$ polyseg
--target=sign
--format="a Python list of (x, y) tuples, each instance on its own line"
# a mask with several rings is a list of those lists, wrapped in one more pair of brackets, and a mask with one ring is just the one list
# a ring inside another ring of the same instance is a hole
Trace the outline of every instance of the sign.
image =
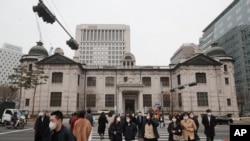
[(241, 125), (231, 124), (230, 127), (230, 140), (233, 141), (243, 140), (247, 138), (250, 138), (250, 125)]
[(161, 107), (161, 103), (155, 103), (154, 107), (158, 107), (156, 108)]

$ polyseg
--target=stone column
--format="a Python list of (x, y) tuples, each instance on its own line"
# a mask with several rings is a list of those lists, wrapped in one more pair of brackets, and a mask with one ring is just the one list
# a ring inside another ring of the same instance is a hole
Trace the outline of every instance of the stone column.
[(123, 95), (122, 97), (122, 91), (119, 91), (118, 98), (118, 106), (117, 110), (118, 108), (118, 113), (122, 113), (123, 111), (122, 105), (123, 103), (122, 99)]
[(143, 111), (144, 113), (144, 111), (143, 107), (144, 109), (143, 104), (143, 96), (142, 91), (139, 91), (139, 97), (138, 101), (139, 105), (138, 104), (139, 107), (139, 109), (144, 115)]

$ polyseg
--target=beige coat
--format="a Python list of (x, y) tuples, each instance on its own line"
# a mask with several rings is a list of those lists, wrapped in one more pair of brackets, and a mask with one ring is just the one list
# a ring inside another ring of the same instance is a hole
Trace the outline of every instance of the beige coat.
[(75, 136), (77, 141), (88, 141), (88, 139), (90, 135), (92, 128), (91, 123), (89, 122), (90, 121), (84, 118), (79, 118), (81, 119), (78, 119), (75, 123), (73, 131), (74, 136)]
[(188, 119), (186, 120), (181, 120), (182, 131), (184, 140), (187, 141), (189, 136), (190, 140), (194, 140), (195, 138), (195, 130), (197, 129), (195, 123), (192, 119)]

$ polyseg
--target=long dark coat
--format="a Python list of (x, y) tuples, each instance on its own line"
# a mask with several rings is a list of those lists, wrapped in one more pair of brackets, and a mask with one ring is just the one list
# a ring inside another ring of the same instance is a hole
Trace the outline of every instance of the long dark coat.
[(36, 120), (34, 127), (35, 133), (35, 141), (47, 141), (50, 131), (49, 125), (50, 121), (50, 118), (47, 116), (44, 117), (42, 122), (42, 118), (40, 115)]
[[(122, 141), (123, 126), (121, 123), (122, 122), (118, 122), (117, 124), (113, 122), (110, 126), (109, 130), (110, 136), (110, 141)], [(115, 136), (114, 131), (116, 131), (116, 135)]]
[(125, 140), (131, 141), (129, 140), (135, 140), (135, 137), (137, 133), (137, 128), (136, 123), (132, 122), (128, 123), (130, 124), (127, 123), (125, 124), (124, 129), (124, 134), (123, 135), (125, 136)]
[(217, 123), (216, 124), (216, 120), (215, 116), (212, 116), (211, 114), (210, 123), (209, 125), (208, 116), (206, 115), (202, 117), (202, 123), (204, 126), (205, 130), (204, 131), (205, 135), (210, 136), (215, 136), (215, 127)]
[[(176, 122), (175, 126), (174, 127), (174, 122), (170, 122), (168, 126), (169, 137), (169, 141), (174, 141), (173, 138), (173, 133), (172, 131), (176, 131), (175, 132), (174, 134), (179, 135), (181, 136), (182, 134), (182, 128), (180, 124), (180, 122)], [(180, 130), (180, 132), (177, 131)]]
[(104, 134), (105, 132), (106, 127), (106, 123), (108, 123), (107, 117), (105, 116), (102, 117), (101, 115), (98, 120), (98, 133), (100, 134)]

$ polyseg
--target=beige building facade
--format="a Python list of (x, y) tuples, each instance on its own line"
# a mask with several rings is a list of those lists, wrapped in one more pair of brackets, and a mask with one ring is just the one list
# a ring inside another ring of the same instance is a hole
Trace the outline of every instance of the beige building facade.
[[(234, 71), (231, 57), (226, 56), (220, 52), (218, 54), (214, 53), (213, 56), (209, 56), (210, 51), (207, 55), (200, 53), (193, 54), (193, 56), (176, 64), (169, 66), (137, 66), (135, 58), (133, 54), (129, 53), (124, 54), (121, 60), (121, 65), (117, 67), (106, 66), (98, 67), (83, 65), (75, 61), (64, 56), (62, 50), (58, 48), (52, 56), (33, 54), (24, 55), (21, 60), (21, 63), (26, 66), (30, 66), (30, 64), (37, 65), (43, 68), (45, 73), (49, 77), (44, 85), (39, 85), (35, 95), (34, 110), (36, 114), (41, 109), (46, 109), (50, 112), (56, 110), (61, 110), (65, 114), (70, 114), (78, 110), (90, 108), (93, 112), (97, 112), (101, 110), (113, 110), (119, 113), (136, 112), (140, 111), (144, 113), (151, 109), (156, 110), (159, 106), (163, 107), (163, 113), (171, 113), (187, 111), (193, 111), (197, 114), (204, 113), (209, 107), (215, 115), (223, 115), (230, 113), (236, 116), (238, 115), (238, 108), (236, 98), (234, 78), (233, 75)], [(27, 90), (23, 89), (21, 99), (21, 109), (32, 110), (33, 89)], [(196, 82), (197, 85), (189, 86), (192, 82)]]

